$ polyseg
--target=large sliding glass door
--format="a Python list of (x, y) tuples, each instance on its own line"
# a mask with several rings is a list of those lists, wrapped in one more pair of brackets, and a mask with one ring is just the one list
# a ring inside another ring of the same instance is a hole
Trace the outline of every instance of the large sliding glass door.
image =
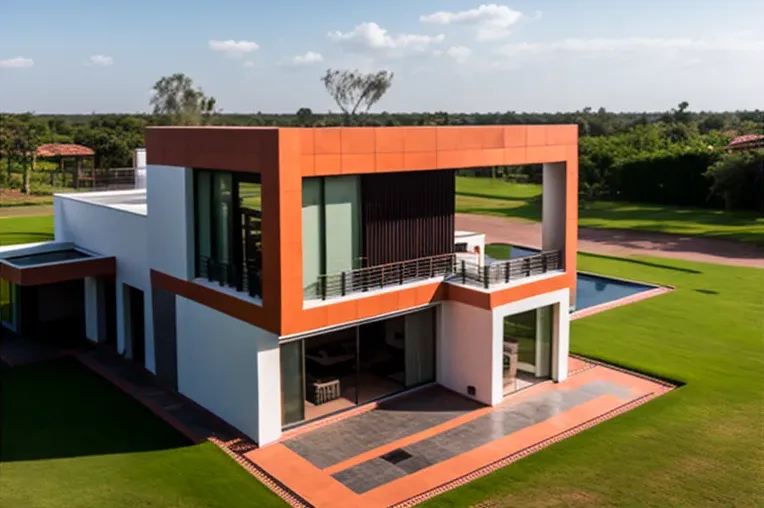
[(281, 344), (282, 412), (282, 423), (286, 425), (319, 418), (435, 380), (435, 308), (427, 309), (393, 318), (371, 322), (320, 335)]
[(504, 393), (507, 394), (551, 378), (554, 305), (540, 308), (504, 317), (503, 323), (503, 375)]

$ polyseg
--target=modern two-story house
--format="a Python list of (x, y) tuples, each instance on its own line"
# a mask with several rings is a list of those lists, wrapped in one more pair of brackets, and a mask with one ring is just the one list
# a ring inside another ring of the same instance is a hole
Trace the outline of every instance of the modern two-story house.
[[(333, 128), (149, 128), (146, 133), (146, 188), (130, 191), (56, 195), (54, 242), (0, 248), (3, 325), (27, 336), (79, 332), (92, 341), (109, 345), (262, 445), (278, 440), (283, 430), (434, 382), (490, 406), (531, 383), (566, 379), (569, 335), (568, 309), (575, 290), (577, 237), (577, 126), (537, 126)], [(456, 169), (543, 163), (543, 247), (540, 253), (507, 261), (486, 262), (481, 235), (455, 231), (455, 175)]]

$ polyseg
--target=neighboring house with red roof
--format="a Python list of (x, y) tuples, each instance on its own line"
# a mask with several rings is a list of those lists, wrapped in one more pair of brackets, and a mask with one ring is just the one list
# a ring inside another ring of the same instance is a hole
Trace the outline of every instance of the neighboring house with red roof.
[(727, 145), (728, 149), (740, 150), (760, 148), (764, 147), (764, 135), (749, 134), (736, 137)]

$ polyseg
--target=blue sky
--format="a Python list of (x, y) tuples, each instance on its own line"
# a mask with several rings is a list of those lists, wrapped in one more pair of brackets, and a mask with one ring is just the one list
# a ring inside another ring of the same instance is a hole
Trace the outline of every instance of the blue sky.
[(764, 107), (761, 92), (764, 88), (764, 3), (760, 0), (523, 0), (493, 3), (459, 0), (276, 0), (168, 0), (94, 1), (27, 0), (0, 2), (0, 111), (67, 113), (148, 111), (151, 85), (161, 76), (181, 71), (189, 75), (228, 112), (293, 112), (304, 106), (317, 111), (336, 110), (318, 79), (327, 68), (392, 69), (396, 74), (393, 88), (375, 109), (381, 111), (559, 111), (603, 106), (611, 110), (667, 110), (685, 99), (693, 110), (751, 109)]

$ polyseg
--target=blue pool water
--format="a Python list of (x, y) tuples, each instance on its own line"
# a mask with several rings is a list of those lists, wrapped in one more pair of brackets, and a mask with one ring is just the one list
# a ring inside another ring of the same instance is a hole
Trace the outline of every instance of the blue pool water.
[[(575, 310), (580, 310), (617, 300), (656, 288), (656, 286), (632, 282), (591, 274), (578, 272), (577, 279)], [(538, 253), (538, 250), (514, 246), (510, 246), (510, 260), (531, 255)], [(486, 255), (486, 264), (494, 261)]]
[(655, 288), (655, 286), (631, 282), (590, 274), (581, 273), (577, 273), (576, 298), (576, 305), (575, 310), (580, 310), (620, 299)]

